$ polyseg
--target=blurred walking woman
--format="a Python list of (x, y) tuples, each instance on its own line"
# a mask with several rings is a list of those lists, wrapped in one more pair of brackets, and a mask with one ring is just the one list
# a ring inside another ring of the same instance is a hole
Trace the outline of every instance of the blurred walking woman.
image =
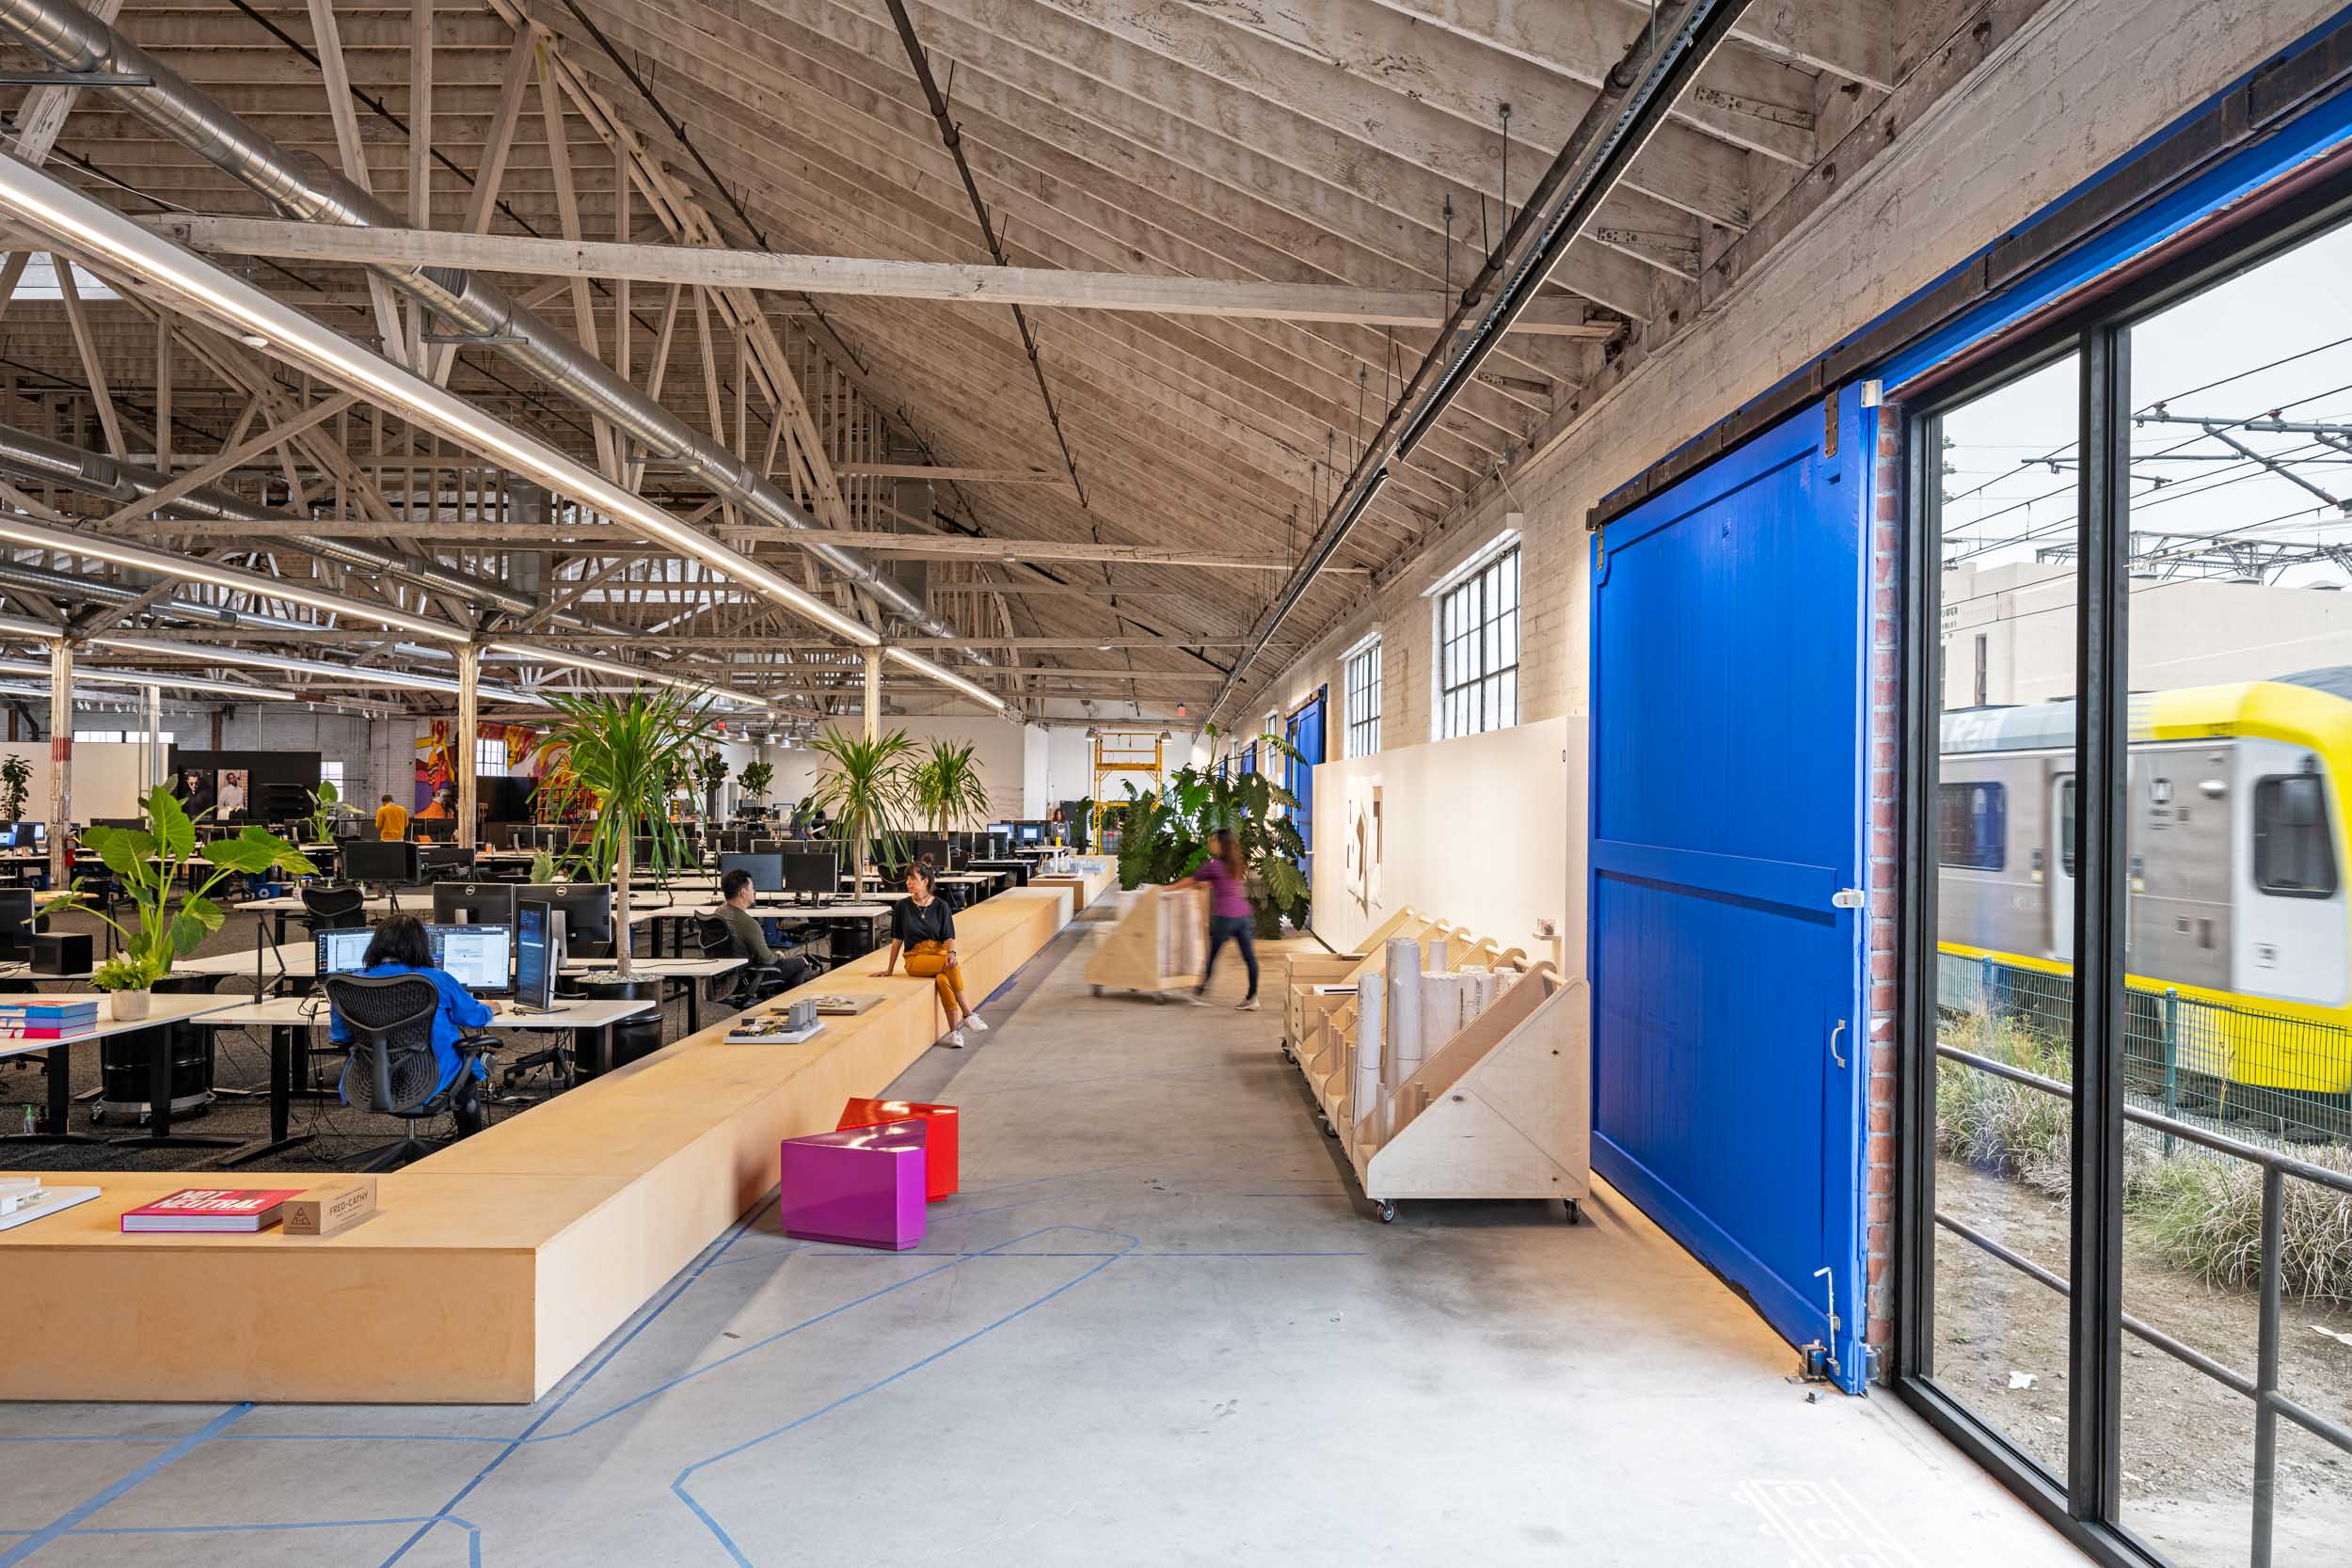
[(1177, 886), (1204, 886), (1210, 888), (1210, 923), (1208, 954), (1199, 987), (1193, 992), (1194, 1001), (1203, 1001), (1220, 947), (1230, 939), (1237, 944), (1247, 967), (1248, 990), (1237, 1010), (1258, 1010), (1260, 972), (1254, 949), (1254, 920), (1247, 892), (1244, 862), (1234, 832), (1221, 829), (1212, 834), (1209, 857)]
[(973, 1014), (966, 1001), (957, 950), (953, 915), (946, 901), (935, 895), (935, 868), (928, 858), (907, 868), (904, 883), (908, 896), (895, 903), (892, 911), (892, 942), (882, 974), (886, 978), (896, 970), (903, 946), (909, 976), (931, 979), (949, 1022), (944, 1043), (953, 1048), (964, 1047), (964, 1027), (984, 1033), (989, 1025)]

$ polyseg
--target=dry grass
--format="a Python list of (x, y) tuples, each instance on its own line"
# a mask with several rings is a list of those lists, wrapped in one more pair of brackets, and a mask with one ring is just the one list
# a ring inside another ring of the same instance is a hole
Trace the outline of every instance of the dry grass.
[[(2126, 1220), (2157, 1257), (2209, 1285), (2252, 1290), (2258, 1283), (2262, 1236), (2262, 1172), (2258, 1165), (2184, 1144), (2168, 1157), (2156, 1136), (2135, 1128), (2126, 1137), (2124, 1183)], [(2068, 1198), (2072, 1183), (2071, 1101), (1958, 1063), (1939, 1060), (1936, 1096), (1939, 1148), (1944, 1155), (2007, 1177), (2055, 1199)], [(2284, 1187), (2282, 1282), (2291, 1296), (2352, 1303), (2352, 1195), (2289, 1177)], [(2072, 1079), (2069, 1047), (2010, 1020), (1964, 1016), (1945, 1021), (1944, 1038), (1956, 1047), (2063, 1084)], [(2352, 1175), (2352, 1148), (2327, 1144), (2297, 1148), (2297, 1159)]]

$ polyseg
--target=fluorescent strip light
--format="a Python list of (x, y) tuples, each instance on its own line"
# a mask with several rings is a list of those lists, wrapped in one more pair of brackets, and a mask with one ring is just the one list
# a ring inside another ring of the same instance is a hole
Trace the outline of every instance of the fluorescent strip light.
[[(199, 663), (237, 665), (318, 674), (359, 685), (456, 693), (460, 683), (450, 677), (357, 666), (238, 648), (224, 648), (103, 636), (90, 639), (90, 644), (161, 657), (185, 659)], [(478, 686), (479, 696), (547, 706), (544, 699), (521, 689), (485, 685)]]
[[(163, 687), (177, 691), (204, 691), (230, 693), (258, 700), (290, 702), (302, 700), (291, 694), (242, 684), (196, 679), (175, 673), (144, 673), (80, 665), (77, 661), (72, 675), (76, 682)], [(0, 673), (45, 676), (51, 673), (49, 667), (33, 661), (0, 659)]]
[(464, 641), (471, 635), (463, 628), (286, 580), (152, 550), (99, 536), (35, 522), (16, 514), (0, 514), (0, 539), (32, 547), (61, 551), (100, 560), (181, 580), (192, 580), (255, 594), (278, 597), (324, 610), (433, 638)]
[(746, 584), (862, 647), (880, 643), (874, 630), (553, 449), (501, 423), (430, 382), (382, 358), (49, 176), (15, 160), (0, 158), (0, 210), (202, 307), (215, 319), (266, 340), (272, 351), (391, 404), (421, 424), (482, 455), (486, 455), (596, 512), (620, 519), (734, 580)]
[(982, 703), (993, 710), (1003, 712), (1008, 705), (1004, 700), (970, 680), (910, 650), (894, 644), (884, 650), (887, 657)]

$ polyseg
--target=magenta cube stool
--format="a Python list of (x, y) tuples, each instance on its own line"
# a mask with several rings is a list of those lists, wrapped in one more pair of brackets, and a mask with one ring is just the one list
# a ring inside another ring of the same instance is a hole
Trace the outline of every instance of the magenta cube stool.
[(784, 1234), (799, 1239), (897, 1250), (914, 1248), (924, 1238), (926, 1200), (926, 1125), (919, 1119), (906, 1119), (784, 1140), (781, 1146), (779, 1215)]

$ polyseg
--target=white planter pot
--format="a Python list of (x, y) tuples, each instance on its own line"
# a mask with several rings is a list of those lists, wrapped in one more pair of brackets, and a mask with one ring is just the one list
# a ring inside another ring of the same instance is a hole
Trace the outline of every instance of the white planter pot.
[(150, 1016), (152, 992), (147, 989), (117, 990), (111, 993), (110, 1013), (114, 1020), (125, 1022), (142, 1020)]

